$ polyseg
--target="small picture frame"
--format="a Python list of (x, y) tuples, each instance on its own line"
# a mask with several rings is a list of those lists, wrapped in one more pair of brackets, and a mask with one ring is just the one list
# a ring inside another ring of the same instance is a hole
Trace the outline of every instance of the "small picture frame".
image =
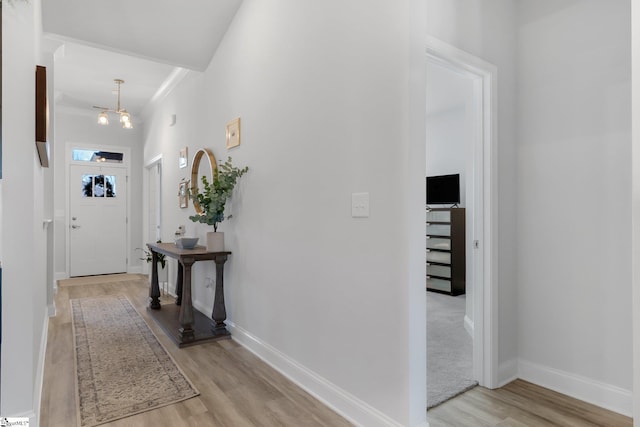
[(182, 181), (179, 185), (179, 194), (178, 192), (179, 200), (179, 207), (183, 209), (188, 207), (188, 185), (189, 181)]
[(236, 118), (227, 124), (226, 129), (226, 145), (227, 149), (239, 146), (240, 144), (240, 118)]
[(179, 163), (179, 168), (186, 168), (188, 165), (188, 147), (183, 147), (179, 152), (179, 160), (178, 165)]

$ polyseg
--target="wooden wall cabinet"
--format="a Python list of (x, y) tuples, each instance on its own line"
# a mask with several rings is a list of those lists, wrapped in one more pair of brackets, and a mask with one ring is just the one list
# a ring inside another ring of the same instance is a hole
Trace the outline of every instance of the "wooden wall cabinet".
[(49, 167), (49, 153), (48, 138), (49, 116), (47, 94), (47, 86), (46, 67), (37, 65), (35, 77), (35, 139), (37, 151), (39, 156), (42, 167)]
[(465, 230), (465, 208), (428, 208), (427, 213), (427, 234), (426, 238), (427, 262), (427, 269), (426, 286), (427, 290), (452, 295), (465, 294), (466, 265)]

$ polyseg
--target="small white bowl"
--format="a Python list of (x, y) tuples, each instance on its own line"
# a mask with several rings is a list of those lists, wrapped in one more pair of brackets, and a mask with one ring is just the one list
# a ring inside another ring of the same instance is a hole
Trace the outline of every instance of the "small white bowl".
[(176, 239), (175, 238), (175, 243), (178, 248), (183, 249), (193, 249), (196, 245), (199, 239), (198, 237), (181, 237)]

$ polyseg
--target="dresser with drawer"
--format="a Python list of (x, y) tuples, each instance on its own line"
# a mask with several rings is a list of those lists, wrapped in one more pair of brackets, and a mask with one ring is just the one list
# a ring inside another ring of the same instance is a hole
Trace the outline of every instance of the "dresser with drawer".
[(426, 244), (427, 273), (426, 290), (453, 295), (465, 294), (465, 274), (466, 270), (465, 251), (465, 208), (427, 208), (426, 231), (427, 229)]

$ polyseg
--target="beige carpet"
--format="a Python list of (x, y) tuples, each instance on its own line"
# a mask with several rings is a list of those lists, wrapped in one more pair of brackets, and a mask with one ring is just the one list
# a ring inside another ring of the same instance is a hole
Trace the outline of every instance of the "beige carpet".
[(198, 395), (198, 391), (182, 372), (125, 296), (109, 296), (104, 297), (75, 299), (71, 301), (76, 371), (76, 394), (78, 413), (78, 425), (85, 427), (94, 426), (185, 400)]
[(427, 291), (427, 405), (428, 409), (440, 404), (477, 385), (473, 375), (473, 344), (472, 339), (464, 327), (465, 305), (465, 295), (455, 297)]

